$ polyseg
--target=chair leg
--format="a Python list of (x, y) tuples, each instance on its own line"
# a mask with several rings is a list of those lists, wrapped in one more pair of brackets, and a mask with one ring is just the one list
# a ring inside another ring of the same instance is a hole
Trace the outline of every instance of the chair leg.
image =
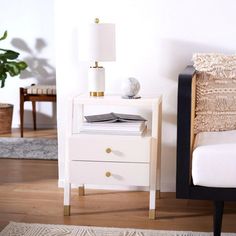
[(21, 137), (23, 137), (24, 121), (24, 89), (22, 88), (20, 88), (20, 129)]
[(221, 234), (221, 230), (223, 214), (224, 206), (224, 201), (214, 201), (214, 216), (213, 220), (214, 228), (214, 236), (220, 236)]
[(34, 101), (32, 101), (32, 107), (33, 121), (33, 125), (35, 131), (36, 129), (36, 102)]

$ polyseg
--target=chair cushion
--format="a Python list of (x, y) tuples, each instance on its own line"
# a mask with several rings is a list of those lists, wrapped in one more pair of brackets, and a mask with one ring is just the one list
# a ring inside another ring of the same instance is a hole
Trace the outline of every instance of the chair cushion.
[(213, 132), (202, 132), (197, 134), (195, 141), (193, 154), (192, 159), (192, 172), (193, 184), (202, 186), (211, 187), (236, 187), (236, 129), (231, 131)]
[(220, 131), (231, 130), (236, 129), (236, 55), (209, 54), (195, 54), (193, 57), (194, 62), (194, 66), (197, 70), (196, 87), (196, 116), (194, 122), (194, 131), (195, 133), (207, 131)]
[(27, 92), (28, 94), (43, 95), (56, 95), (56, 86), (54, 85), (35, 85), (27, 87), (26, 86)]

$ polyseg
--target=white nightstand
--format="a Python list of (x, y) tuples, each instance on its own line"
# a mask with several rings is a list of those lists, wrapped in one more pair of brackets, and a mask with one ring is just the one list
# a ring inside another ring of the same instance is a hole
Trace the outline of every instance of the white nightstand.
[[(152, 97), (144, 97), (140, 99), (123, 99), (119, 96), (90, 97), (86, 95), (80, 95), (72, 99), (69, 103), (68, 120), (69, 118), (66, 142), (65, 174), (64, 197), (64, 215), (70, 215), (70, 198), (71, 184), (78, 186), (82, 184), (109, 185), (142, 186), (148, 186), (150, 191), (149, 210), (149, 219), (155, 219), (156, 197), (156, 191), (160, 192), (160, 178), (161, 156), (161, 135), (162, 113), (162, 96)], [(84, 107), (88, 105), (103, 106), (116, 106), (128, 108), (134, 107), (147, 110), (151, 112), (151, 126), (144, 136), (98, 134), (82, 134), (78, 132), (78, 128), (84, 119)], [(80, 191), (83, 195), (83, 189), (80, 188)]]

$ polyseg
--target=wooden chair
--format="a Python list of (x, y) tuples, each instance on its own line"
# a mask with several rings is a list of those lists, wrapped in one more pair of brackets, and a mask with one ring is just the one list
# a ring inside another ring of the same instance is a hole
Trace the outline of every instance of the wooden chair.
[[(219, 236), (221, 233), (222, 220), (224, 205), (224, 201), (236, 201), (236, 188), (227, 186), (203, 186), (199, 184), (194, 184), (192, 166), (193, 162), (192, 158), (196, 134), (194, 132), (194, 122), (196, 115), (196, 72), (193, 66), (189, 66), (179, 75), (178, 86), (178, 101), (177, 124), (177, 169), (176, 192), (176, 197), (184, 199), (193, 199), (212, 200), (214, 203), (213, 231), (215, 236)], [(214, 168), (209, 168), (208, 172), (216, 176), (220, 175), (224, 179), (222, 172), (227, 176), (228, 169), (222, 167), (221, 172), (219, 173), (214, 173)], [(219, 154), (223, 159), (227, 154), (225, 149)], [(236, 140), (231, 140), (232, 144), (232, 147), (236, 145)], [(221, 143), (223, 146), (226, 141), (224, 138)], [(234, 156), (236, 157), (236, 151), (232, 150)], [(217, 148), (217, 144), (209, 148)], [(211, 153), (215, 156), (216, 149)], [(223, 132), (214, 132), (216, 135)], [(217, 163), (213, 164), (217, 166)], [(236, 181), (235, 179), (231, 181)]]
[(52, 85), (31, 85), (31, 86), (24, 88), (20, 88), (20, 123), (21, 137), (23, 137), (24, 123), (24, 102), (29, 101), (33, 102), (32, 103), (33, 126), (34, 130), (36, 130), (36, 102), (56, 102), (56, 86)]

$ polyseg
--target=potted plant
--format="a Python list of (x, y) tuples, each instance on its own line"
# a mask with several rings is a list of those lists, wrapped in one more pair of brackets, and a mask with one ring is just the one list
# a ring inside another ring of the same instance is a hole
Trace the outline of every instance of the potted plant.
[[(12, 50), (4, 49), (0, 48), (0, 86), (2, 89), (5, 85), (5, 81), (8, 77), (9, 76), (13, 77), (18, 75), (22, 72), (21, 71), (27, 68), (27, 64), (23, 61), (19, 61), (18, 59), (19, 53)], [(11, 131), (11, 127), (13, 110), (13, 105), (10, 104), (0, 103), (0, 134), (7, 133)], [(7, 32), (6, 30), (1, 38), (0, 36), (0, 41), (6, 39), (7, 37)]]

